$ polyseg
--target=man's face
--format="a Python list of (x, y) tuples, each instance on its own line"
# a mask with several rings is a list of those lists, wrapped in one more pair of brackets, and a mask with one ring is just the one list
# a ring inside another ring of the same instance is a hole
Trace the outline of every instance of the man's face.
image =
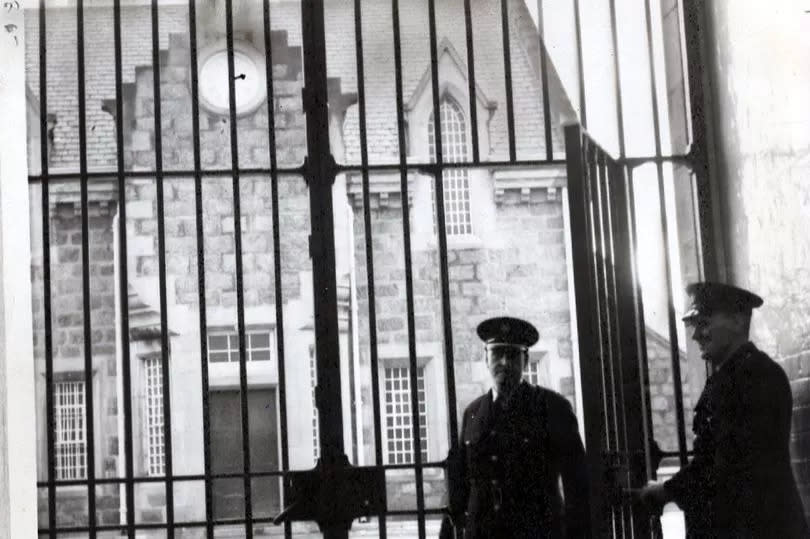
[(702, 359), (717, 365), (725, 360), (734, 347), (742, 340), (747, 338), (744, 328), (744, 315), (740, 313), (715, 312), (709, 315), (699, 315), (688, 323), (694, 329), (692, 339), (697, 343), (701, 351)]
[(491, 374), (496, 389), (500, 392), (505, 390), (509, 390), (517, 386), (521, 380), (526, 358), (526, 352), (523, 348), (507, 344), (494, 344), (487, 346), (487, 364)]

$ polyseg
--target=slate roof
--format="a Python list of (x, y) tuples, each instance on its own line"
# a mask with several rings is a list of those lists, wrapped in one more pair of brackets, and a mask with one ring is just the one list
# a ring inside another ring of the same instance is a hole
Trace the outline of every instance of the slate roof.
[[(395, 162), (397, 149), (394, 55), (391, 2), (376, 0), (363, 0), (362, 8), (368, 133), (371, 162)], [(56, 117), (50, 166), (54, 169), (79, 169), (76, 28), (75, 8), (60, 8), (47, 11), (47, 56), (48, 112)], [(103, 101), (115, 98), (112, 8), (88, 6), (84, 12), (88, 167), (114, 169), (116, 152), (114, 123), (110, 114), (102, 110)], [(518, 159), (544, 157), (542, 98), (539, 71), (539, 41), (535, 27), (523, 0), (509, 0), (511, 60)], [(476, 82), (490, 100), (498, 104), (489, 126), (494, 157), (508, 157), (500, 4), (494, 0), (472, 0), (472, 9)], [(353, 0), (331, 0), (326, 2), (327, 40), (327, 63), (330, 77), (340, 77), (343, 93), (357, 91)], [(404, 102), (408, 102), (430, 65), (427, 0), (401, 2), (400, 28), (402, 45)], [(123, 81), (134, 83), (136, 69), (152, 66), (150, 6), (127, 6), (122, 8)], [(465, 64), (463, 70), (466, 76), (467, 47), (462, 1), (436, 0), (437, 43), (449, 43)], [(28, 11), (26, 18), (26, 59), (30, 94), (37, 100), (39, 89), (38, 12)], [(300, 3), (289, 2), (271, 3), (271, 28), (286, 31), (289, 45), (300, 45)], [(167, 49), (170, 34), (188, 35), (187, 6), (169, 5), (160, 7), (160, 47)], [(358, 161), (357, 106), (350, 107), (345, 124), (347, 159)], [(554, 124), (558, 115), (571, 116), (570, 105), (552, 68), (550, 72), (551, 96)], [(560, 128), (554, 128), (554, 150), (558, 155), (563, 149)]]

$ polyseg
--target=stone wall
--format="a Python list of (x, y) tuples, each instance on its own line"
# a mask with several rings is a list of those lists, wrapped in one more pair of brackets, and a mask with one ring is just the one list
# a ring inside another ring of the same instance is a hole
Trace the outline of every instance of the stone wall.
[[(90, 287), (96, 448), (96, 477), (117, 476), (118, 442), (116, 376), (115, 288), (119, 286), (114, 250), (118, 198), (115, 180), (97, 182), (91, 190), (90, 219)], [(55, 371), (82, 371), (84, 347), (80, 209), (78, 181), (52, 187), (51, 235), (52, 333)], [(230, 176), (206, 176), (202, 181), (206, 306), (209, 312), (230, 313), (235, 326), (236, 290), (233, 183)], [(165, 178), (163, 192), (168, 309), (198, 308), (196, 205), (193, 178)], [(270, 177), (242, 176), (239, 182), (242, 219), (243, 286), (245, 307), (273, 306), (275, 299), (272, 205)], [(170, 52), (161, 56), (161, 94), (163, 169), (193, 168), (188, 36), (169, 35)], [(135, 295), (144, 294), (156, 317), (159, 310), (157, 299), (158, 271), (157, 195), (155, 178), (131, 178), (126, 181), (128, 265), (129, 285), (136, 285)], [(280, 249), (283, 301), (301, 298), (301, 273), (309, 271), (310, 263), (306, 247), (309, 228), (309, 199), (306, 184), (301, 176), (286, 175), (278, 178)], [(306, 146), (300, 95), (301, 81), (300, 66), (274, 65), (275, 94), (273, 99), (279, 167), (300, 164)], [(125, 136), (125, 167), (129, 170), (155, 170), (153, 75), (151, 66), (135, 67), (130, 100), (125, 105), (125, 124), (135, 128)], [(251, 115), (238, 118), (239, 162), (242, 167), (269, 166), (267, 104)], [(204, 168), (231, 168), (229, 120), (203, 112), (200, 116), (200, 150)], [(39, 248), (32, 265), (35, 328), (34, 341), (38, 367), (38, 394), (44, 395), (44, 333), (41, 234), (33, 241)], [(86, 492), (58, 491), (58, 525), (85, 525), (88, 521)], [(155, 485), (160, 492), (142, 488), (137, 501), (138, 521), (154, 522), (164, 518), (162, 485)], [(98, 488), (98, 519), (101, 524), (118, 524), (119, 512), (118, 488)], [(42, 397), (38, 412), (40, 480), (45, 480), (45, 403)], [(133, 413), (136, 461), (141, 451), (137, 425), (140, 413), (139, 381), (133, 369)], [(40, 522), (47, 524), (47, 490), (40, 489)], [(176, 338), (200, 341), (197, 333), (187, 333)], [(283, 34), (273, 34), (280, 50), (285, 46)], [(146, 474), (141, 463), (135, 462), (137, 475)], [(137, 345), (130, 345), (134, 370)], [(41, 222), (41, 216), (34, 215), (31, 222)], [(194, 412), (177, 409), (180, 416)]]
[[(96, 456), (95, 465), (96, 477), (111, 477), (117, 475), (117, 406), (115, 388), (116, 369), (115, 288), (112, 222), (113, 207), (105, 203), (91, 203), (88, 208), (89, 288), (92, 367), (92, 383)], [(81, 210), (74, 193), (60, 196), (54, 191), (50, 215), (51, 261), (51, 324), (54, 382), (85, 380), (85, 348), (83, 302), (83, 282)], [(33, 248), (32, 278), (34, 335), (38, 395), (45, 395), (45, 344), (44, 289), (41, 245)], [(87, 511), (86, 491), (74, 492), (69, 489), (59, 491), (58, 522), (62, 525), (86, 523)], [(118, 522), (117, 490), (101, 488), (97, 496), (99, 521)], [(39, 399), (37, 411), (38, 440), (44, 440), (47, 426), (44, 399)], [(46, 446), (42, 442), (38, 446), (39, 480), (47, 480)], [(40, 520), (47, 522), (47, 497), (42, 500), (47, 491), (40, 489)], [(61, 186), (78, 192), (78, 185)]]
[(720, 2), (707, 7), (710, 26), (709, 74), (717, 83), (712, 86), (718, 137), (717, 173), (719, 194), (716, 225), (722, 233), (726, 250), (726, 273), (729, 281), (756, 290), (765, 300), (765, 305), (754, 314), (752, 331), (755, 342), (781, 364), (790, 378), (794, 404), (793, 427), (791, 448), (795, 474), (803, 497), (806, 513), (810, 515), (810, 336), (810, 240), (807, 231), (810, 226), (810, 187), (806, 179), (810, 173), (810, 132), (807, 128), (810, 106), (806, 97), (810, 91), (810, 64), (807, 53), (810, 48), (810, 36), (806, 30), (806, 18), (798, 6), (788, 3), (777, 6), (752, 4), (742, 11)]
[[(654, 437), (662, 450), (669, 451), (678, 451), (678, 443), (675, 386), (672, 366), (670, 345), (669, 341), (648, 327), (646, 335), (651, 413)], [(701, 376), (701, 370), (705, 371), (704, 364), (694, 364), (698, 359), (689, 359), (685, 353), (681, 352), (680, 359), (681, 387), (682, 388), (687, 448), (691, 450), (694, 437), (691, 427), (694, 409), (705, 382), (705, 375)]]

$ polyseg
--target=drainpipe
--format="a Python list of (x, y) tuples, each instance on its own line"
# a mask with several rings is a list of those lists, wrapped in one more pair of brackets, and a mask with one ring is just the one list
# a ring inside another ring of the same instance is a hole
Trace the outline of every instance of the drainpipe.
[[(118, 441), (117, 448), (118, 452), (116, 464), (118, 477), (124, 477), (125, 472), (124, 468), (125, 462), (124, 446), (125, 434), (123, 412), (123, 382), (122, 378), (123, 364), (121, 345), (122, 332), (120, 286), (114, 286), (114, 293), (115, 330), (116, 394), (116, 412)], [(118, 262), (120, 258), (119, 235), (119, 225), (120, 207), (112, 219), (113, 237), (113, 251), (116, 282), (118, 281)], [(119, 486), (119, 524), (126, 524), (126, 495), (125, 486), (122, 482)]]
[(354, 377), (353, 382), (354, 390), (352, 407), (355, 411), (355, 422), (353, 429), (355, 433), (357, 452), (355, 456), (355, 465), (364, 465), (365, 455), (365, 444), (363, 434), (363, 414), (362, 391), (362, 373), (359, 361), (359, 336), (356, 323), (359, 318), (355, 299), (357, 290), (355, 258), (354, 254), (353, 211), (351, 206), (347, 203), (346, 222), (348, 241), (347, 255), (349, 266), (349, 324), (348, 328), (349, 334), (349, 360), (353, 362), (354, 368)]

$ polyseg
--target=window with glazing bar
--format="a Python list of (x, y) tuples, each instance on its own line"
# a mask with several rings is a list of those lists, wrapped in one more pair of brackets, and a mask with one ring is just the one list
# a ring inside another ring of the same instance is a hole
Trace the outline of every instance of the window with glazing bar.
[[(239, 342), (237, 330), (211, 330), (208, 336), (208, 359), (210, 363), (223, 362), (239, 362)], [(246, 361), (270, 361), (272, 352), (272, 332), (268, 330), (251, 330), (246, 332)]]
[[(389, 464), (412, 464), (415, 460), (413, 441), (414, 437), (413, 432), (411, 398), (410, 369), (406, 367), (385, 367), (384, 372), (384, 419), (385, 427), (384, 431), (386, 439), (385, 448), (385, 461)], [(427, 423), (425, 380), (424, 367), (418, 367), (417, 372), (417, 393), (419, 424), (419, 435), (421, 443), (421, 457), (423, 462), (427, 461), (428, 434)]]
[[(461, 168), (453, 168), (442, 171), (446, 230), (448, 236), (470, 235), (473, 231), (471, 215), (469, 170)], [(444, 97), (440, 104), (442, 151), (443, 161), (449, 163), (464, 162), (468, 160), (468, 146), (465, 117), (461, 108), (452, 98)], [(428, 123), (428, 142), (431, 161), (436, 161), (436, 146), (433, 114)], [(435, 207), (434, 183), (430, 181), (432, 207)], [(436, 221), (434, 216), (434, 232), (436, 228)]]
[(162, 375), (163, 371), (160, 355), (143, 359), (144, 388), (144, 430), (146, 445), (146, 471), (149, 476), (159, 476), (165, 473), (164, 423), (163, 418), (163, 390)]
[(55, 437), (56, 471), (56, 479), (63, 480), (85, 479), (87, 472), (86, 460), (87, 456), (86, 437), (85, 382), (81, 381), (70, 381), (54, 383), (55, 421), (56, 428)]

